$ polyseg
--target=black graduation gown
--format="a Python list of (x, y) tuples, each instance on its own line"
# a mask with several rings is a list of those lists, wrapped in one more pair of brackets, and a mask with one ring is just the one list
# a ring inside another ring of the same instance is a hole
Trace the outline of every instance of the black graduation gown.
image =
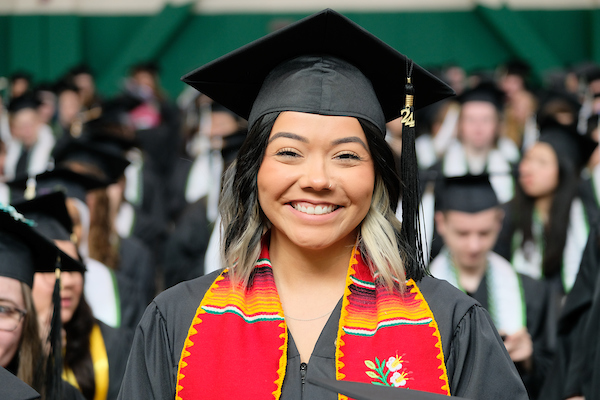
[[(121, 328), (117, 329), (111, 327), (99, 321), (95, 321), (99, 325), (106, 349), (109, 366), (109, 385), (106, 400), (112, 400), (116, 399), (122, 382), (133, 337), (133, 331), (130, 329), (125, 329)], [(133, 396), (132, 399), (137, 397)]]
[(600, 315), (600, 220), (596, 219), (591, 225), (589, 239), (583, 254), (581, 265), (574, 286), (566, 298), (558, 323), (556, 353), (553, 363), (553, 367), (545, 383), (540, 398), (552, 400), (560, 400), (585, 393), (586, 399), (600, 399), (600, 388), (598, 384), (600, 373), (600, 349), (598, 345), (598, 334)]
[(121, 326), (126, 328), (135, 329), (141, 318), (147, 305), (151, 302), (155, 292), (155, 270), (151, 252), (138, 238), (120, 238), (119, 254), (120, 258), (119, 268), (115, 273), (118, 285), (121, 307)]
[[(550, 370), (553, 356), (553, 350), (556, 325), (556, 318), (549, 297), (549, 292), (545, 282), (535, 280), (519, 273), (525, 298), (526, 314), (526, 327), (533, 341), (532, 369), (528, 374), (518, 363), (516, 366), (532, 400), (537, 398), (547, 375)], [(488, 309), (488, 299), (487, 280), (485, 274), (476, 292), (470, 295), (480, 303), (484, 308)]]
[[(487, 312), (475, 301), (445, 282), (427, 276), (419, 284), (421, 291), (433, 312), (439, 327), (451, 391), (455, 395), (475, 399), (527, 399), (527, 394), (516, 370), (505, 349)], [(150, 399), (173, 399), (175, 395), (177, 370), (181, 352), (192, 320), (203, 296), (219, 273), (215, 272), (192, 281), (184, 282), (160, 294), (147, 309), (136, 331), (133, 345), (119, 399), (141, 398)], [(335, 340), (341, 309), (341, 301), (330, 317), (314, 349), (307, 368), (307, 379), (312, 375), (335, 379)], [(336, 399), (338, 395), (308, 383), (302, 384), (300, 368), (300, 358), (292, 338), (289, 342), (288, 361), (281, 399), (317, 399), (321, 400)]]

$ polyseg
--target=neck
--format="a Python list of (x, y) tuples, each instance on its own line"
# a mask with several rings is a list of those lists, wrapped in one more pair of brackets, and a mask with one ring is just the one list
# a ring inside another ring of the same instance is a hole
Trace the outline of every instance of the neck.
[(354, 235), (338, 242), (333, 245), (323, 249), (308, 249), (297, 246), (284, 235), (273, 229), (271, 233), (269, 252), (277, 285), (290, 290), (319, 290), (326, 286), (334, 285), (344, 287), (350, 258), (355, 241)]
[(464, 144), (463, 147), (464, 145), (465, 152), (468, 158), (473, 157), (480, 157), (478, 158), (486, 157), (489, 152), (490, 152), (491, 148), (492, 147), (475, 147), (468, 145)]
[(547, 224), (553, 199), (553, 195), (548, 195), (536, 199), (534, 205), (535, 209), (538, 213), (544, 225)]
[(452, 262), (455, 267), (457, 271), (459, 283), (462, 288), (471, 293), (476, 292), (483, 277), (485, 273), (487, 266), (487, 258), (485, 258), (479, 263), (472, 265), (468, 266), (462, 265), (458, 263), (452, 257)]

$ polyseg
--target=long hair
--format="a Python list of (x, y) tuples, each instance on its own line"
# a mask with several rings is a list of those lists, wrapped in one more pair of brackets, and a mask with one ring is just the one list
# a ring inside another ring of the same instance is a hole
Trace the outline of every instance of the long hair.
[(119, 248), (118, 250), (119, 241), (118, 236), (114, 228), (110, 213), (110, 206), (106, 188), (100, 188), (89, 193), (95, 198), (94, 205), (90, 210), (89, 252), (89, 257), (101, 262), (113, 270), (118, 270), (120, 261)]
[[(259, 256), (261, 238), (269, 228), (269, 222), (259, 206), (258, 198), (257, 175), (262, 162), (272, 128), (279, 113), (270, 113), (263, 116), (256, 122), (239, 152), (236, 160), (226, 172), (220, 206), (222, 221), (223, 240), (221, 245), (222, 265), (232, 268), (234, 278), (247, 285), (254, 265)], [(425, 274), (424, 270), (416, 266), (405, 272), (403, 260), (412, 256), (417, 249), (409, 249), (400, 240), (400, 223), (395, 216), (395, 210), (399, 199), (400, 181), (397, 173), (393, 153), (379, 129), (369, 122), (359, 119), (366, 136), (374, 165), (376, 181), (370, 208), (360, 227), (358, 245), (367, 263), (383, 284), (390, 289), (396, 286), (395, 280), (401, 283), (400, 288), (406, 279), (412, 278), (418, 280)]]
[[(542, 262), (542, 270), (545, 277), (551, 277), (561, 272), (564, 250), (570, 218), (570, 210), (572, 202), (577, 193), (579, 178), (579, 172), (574, 163), (555, 152), (558, 162), (559, 175), (557, 188), (555, 189), (549, 214), (548, 222), (544, 227), (543, 233), (544, 247)], [(522, 242), (517, 244), (522, 248), (526, 248), (526, 244), (534, 241), (532, 229), (535, 199), (525, 194), (520, 185), (516, 185), (515, 196), (512, 202), (514, 212), (512, 216), (512, 229), (510, 237), (517, 231), (522, 232)]]
[(78, 306), (74, 312), (70, 321), (64, 324), (64, 328), (66, 332), (66, 344), (64, 360), (64, 365), (72, 370), (80, 390), (87, 400), (93, 400), (95, 393), (95, 379), (92, 359), (90, 349), (90, 335), (95, 321), (91, 309), (85, 300), (85, 296), (82, 293)]
[(40, 338), (37, 314), (33, 303), (31, 287), (21, 281), (21, 290), (24, 301), (26, 314), (23, 319), (23, 328), (18, 353), (18, 366), (16, 372), (17, 377), (42, 394), (45, 376), (44, 375), (45, 358), (43, 355), (42, 344)]

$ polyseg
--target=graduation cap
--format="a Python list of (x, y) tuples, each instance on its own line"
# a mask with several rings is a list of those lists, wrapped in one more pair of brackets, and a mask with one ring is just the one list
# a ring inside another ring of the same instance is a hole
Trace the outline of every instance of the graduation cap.
[(15, 197), (13, 201), (20, 201), (24, 199), (30, 199), (36, 196), (47, 194), (58, 191), (64, 192), (67, 197), (77, 198), (85, 203), (86, 199), (86, 193), (91, 190), (108, 186), (108, 182), (100, 179), (91, 175), (78, 173), (70, 169), (64, 168), (57, 168), (32, 177), (22, 178), (6, 183), (12, 188), (24, 194)]
[(458, 177), (447, 177), (444, 181), (441, 199), (440, 210), (445, 211), (457, 211), (469, 213), (476, 213), (496, 207), (500, 204), (493, 188), (491, 185), (488, 174), (480, 175), (469, 175)]
[(322, 114), (361, 117), (375, 124), (385, 134), (385, 122), (398, 118), (404, 105), (405, 83), (413, 64), (412, 81), (415, 87), (415, 108), (420, 108), (453, 95), (453, 90), (439, 79), (409, 60), (403, 55), (361, 27), (335, 11), (327, 9), (257, 40), (197, 69), (182, 77), (183, 81), (249, 121), (249, 130), (260, 116), (273, 111), (296, 111)]
[(101, 172), (103, 178), (110, 182), (115, 182), (123, 175), (125, 168), (129, 165), (129, 161), (124, 157), (124, 152), (122, 148), (118, 143), (107, 140), (100, 140), (94, 141), (88, 140), (72, 139), (63, 143), (63, 145), (55, 147), (53, 154), (54, 159), (57, 166), (66, 165), (70, 162), (76, 162), (91, 166)]
[(40, 394), (24, 382), (4, 368), (0, 366), (0, 387), (2, 387), (2, 395), (4, 400), (34, 400), (41, 398)]
[(55, 272), (59, 252), (57, 247), (33, 228), (35, 222), (26, 218), (11, 206), (0, 204), (0, 276), (10, 277), (25, 283), (31, 287), (33, 283), (34, 272)]
[(70, 240), (70, 236), (73, 226), (72, 222), (65, 205), (66, 195), (62, 192), (55, 192), (12, 204), (19, 213), (36, 222), (36, 230), (51, 240)]
[(312, 384), (325, 388), (333, 392), (341, 394), (357, 400), (439, 400), (452, 398), (461, 399), (455, 396), (448, 396), (416, 390), (407, 390), (407, 389), (375, 385), (367, 383), (310, 377), (307, 381)]
[(504, 93), (492, 82), (482, 82), (474, 88), (464, 92), (456, 99), (462, 104), (475, 101), (480, 102), (487, 102), (493, 104), (498, 111), (503, 110), (505, 97)]
[[(70, 241), (73, 230), (73, 225), (66, 206), (66, 195), (62, 192), (54, 192), (49, 194), (40, 196), (30, 200), (13, 204), (14, 208), (26, 217), (35, 221), (35, 225), (34, 229), (48, 239), (53, 240)], [(61, 264), (61, 271), (75, 271), (83, 273), (86, 269), (82, 263), (74, 259), (59, 249)]]
[(572, 117), (572, 122), (569, 124), (577, 124), (578, 116), (582, 105), (575, 96), (563, 90), (547, 90), (541, 95), (537, 113), (537, 121), (540, 126), (545, 125), (548, 119), (553, 119), (558, 121), (562, 118), (559, 114), (569, 113)]
[(548, 120), (545, 125), (540, 126), (540, 136), (538, 141), (549, 144), (553, 149), (559, 159), (565, 160), (573, 165), (576, 169), (580, 169), (585, 165), (596, 148), (598, 143), (587, 136), (579, 134), (575, 124), (568, 126), (562, 125), (554, 120)]
[(21, 96), (11, 99), (8, 105), (7, 110), (9, 113), (13, 114), (24, 109), (32, 109), (36, 110), (41, 104), (40, 100), (36, 96), (31, 93), (26, 93)]

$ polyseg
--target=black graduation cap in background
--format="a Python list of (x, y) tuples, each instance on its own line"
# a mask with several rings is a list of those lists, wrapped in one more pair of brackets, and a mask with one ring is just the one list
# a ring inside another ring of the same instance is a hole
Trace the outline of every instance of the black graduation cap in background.
[(2, 395), (4, 400), (32, 400), (41, 398), (40, 394), (24, 382), (4, 368), (0, 366), (0, 387), (2, 387)]
[(496, 84), (490, 81), (484, 81), (475, 87), (462, 93), (457, 99), (462, 104), (473, 101), (488, 102), (495, 106), (497, 110), (501, 111), (504, 107), (505, 95), (496, 85)]
[(40, 100), (32, 93), (26, 93), (21, 96), (11, 99), (7, 107), (7, 111), (12, 114), (24, 109), (32, 109), (36, 110), (41, 104)]
[(575, 124), (568, 126), (562, 125), (552, 119), (545, 121), (544, 125), (540, 126), (540, 136), (538, 140), (540, 142), (548, 143), (554, 150), (558, 158), (566, 160), (573, 164), (574, 168), (579, 169), (583, 168), (596, 148), (598, 143), (587, 136), (579, 134)]
[(9, 277), (23, 282), (32, 287), (34, 272), (54, 272), (57, 266), (59, 251), (57, 247), (33, 228), (35, 222), (27, 219), (10, 206), (0, 204), (0, 276)]
[(44, 195), (38, 196), (30, 200), (27, 200), (12, 204), (18, 212), (35, 221), (37, 231), (52, 240), (70, 240), (73, 226), (72, 222), (65, 204), (66, 197), (64, 192), (59, 191)]
[(382, 386), (359, 382), (337, 380), (311, 377), (307, 381), (312, 384), (325, 388), (333, 392), (341, 394), (357, 400), (440, 400), (452, 398), (461, 399), (455, 396), (448, 396), (416, 390), (409, 390), (401, 388)]
[(441, 199), (440, 210), (445, 211), (457, 211), (469, 213), (477, 213), (495, 207), (499, 207), (499, 201), (491, 184), (487, 173), (480, 175), (469, 175), (457, 177), (448, 177), (444, 180), (442, 193), (440, 197)]
[[(26, 197), (29, 199), (38, 196), (58, 191), (64, 192), (67, 197), (77, 198), (85, 203), (86, 199), (86, 193), (91, 190), (108, 186), (109, 182), (100, 179), (91, 175), (81, 174), (66, 168), (56, 168), (56, 169), (45, 172), (34, 177), (17, 179), (7, 183), (12, 189), (21, 191), (21, 196), (14, 194), (14, 201), (22, 201)], [(26, 192), (31, 184), (35, 185), (35, 191), (34, 196), (30, 197), (25, 196)]]
[(91, 166), (100, 171), (105, 179), (109, 182), (115, 182), (123, 175), (125, 168), (129, 165), (129, 161), (124, 157), (124, 152), (122, 148), (118, 143), (108, 140), (100, 140), (72, 139), (54, 148), (53, 155), (57, 167), (69, 162), (79, 162), (85, 165)]
[(539, 103), (537, 113), (537, 121), (539, 126), (542, 126), (546, 124), (548, 119), (557, 119), (556, 113), (570, 113), (573, 118), (572, 124), (577, 124), (578, 120), (579, 112), (582, 106), (581, 104), (575, 96), (563, 90), (550, 89), (543, 92), (539, 97)]
[[(296, 111), (318, 113), (323, 110), (326, 115), (338, 115), (362, 117), (372, 122), (385, 134), (385, 122), (398, 118), (404, 105), (405, 84), (412, 63), (403, 55), (361, 27), (335, 11), (327, 9), (288, 26), (244, 46), (182, 77), (183, 81), (249, 121), (249, 130), (258, 117), (272, 111)], [(429, 72), (414, 64), (412, 79), (415, 89), (415, 108), (421, 108), (455, 94), (451, 88)]]
[[(35, 225), (34, 229), (49, 240), (53, 240), (70, 241), (73, 227), (72, 222), (66, 207), (66, 197), (64, 192), (54, 192), (49, 194), (40, 196), (30, 200), (19, 203), (13, 204), (13, 207), (27, 218), (35, 221)], [(81, 262), (74, 259), (59, 249), (61, 264), (61, 271), (70, 271), (85, 272), (86, 268)]]

